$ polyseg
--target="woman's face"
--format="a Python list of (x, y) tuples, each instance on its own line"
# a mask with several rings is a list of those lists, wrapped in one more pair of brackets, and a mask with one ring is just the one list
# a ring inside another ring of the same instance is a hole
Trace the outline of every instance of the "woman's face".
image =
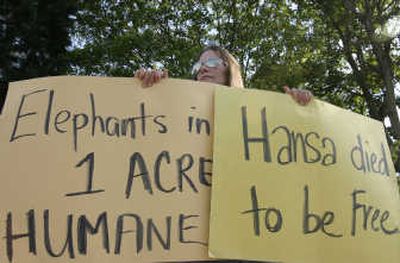
[[(197, 79), (198, 81), (207, 82), (224, 85), (228, 85), (228, 67), (226, 62), (224, 62), (219, 64), (215, 67), (208, 67), (205, 65), (203, 63), (197, 75)], [(217, 52), (216, 52), (212, 50), (207, 50), (201, 56), (200, 55), (199, 62), (205, 62), (209, 59), (216, 58), (222, 59)]]

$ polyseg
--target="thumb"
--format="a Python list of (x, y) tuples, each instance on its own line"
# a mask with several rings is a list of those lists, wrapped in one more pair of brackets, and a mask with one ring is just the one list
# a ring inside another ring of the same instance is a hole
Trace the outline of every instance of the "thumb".
[(291, 89), (286, 85), (282, 87), (284, 88), (283, 89), (285, 93), (290, 94), (291, 93)]

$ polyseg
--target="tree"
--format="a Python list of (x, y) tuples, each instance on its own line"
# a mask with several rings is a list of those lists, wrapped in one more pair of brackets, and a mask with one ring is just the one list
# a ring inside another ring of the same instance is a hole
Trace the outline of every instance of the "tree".
[[(367, 111), (367, 115), (382, 122), (387, 118), (390, 122), (390, 125), (386, 127), (388, 142), (392, 149), (393, 157), (398, 158), (400, 134), (400, 120), (396, 106), (395, 85), (398, 81), (400, 75), (398, 69), (395, 72), (395, 65), (394, 61), (400, 57), (394, 51), (399, 48), (399, 44), (396, 40), (395, 36), (390, 36), (379, 33), (385, 26), (391, 18), (396, 17), (400, 14), (400, 2), (396, 0), (380, 1), (374, 1), (368, 0), (360, 1), (340, 0), (328, 2), (317, 0), (311, 1), (300, 1), (309, 8), (317, 8), (320, 16), (325, 18), (325, 23), (338, 37), (341, 42), (336, 45), (341, 46), (339, 50), (351, 67), (351, 75), (358, 85), (354, 89), (359, 94), (366, 106)], [(399, 160), (395, 159), (396, 169), (400, 170)]]
[[(399, 147), (400, 123), (396, 109), (394, 89), (400, 75), (400, 68), (394, 66), (400, 64), (400, 39), (395, 37), (383, 37), (379, 32), (390, 20), (399, 15), (399, 0), (362, 0), (358, 1), (342, 0), (325, 1), (319, 0), (259, 1), (253, 0), (213, 1), (199, 0), (181, 1), (157, 0), (143, 1), (137, 0), (117, 1), (81, 1), (73, 34), (76, 43), (80, 43), (72, 53), (70, 72), (80, 74), (98, 74), (114, 76), (132, 76), (133, 71), (141, 67), (150, 67), (156, 62), (160, 62), (168, 68), (174, 77), (186, 78), (190, 76), (190, 67), (196, 58), (195, 56), (205, 43), (215, 41), (232, 52), (239, 60), (243, 68), (246, 86), (252, 88), (279, 90), (285, 84), (295, 87), (302, 87), (312, 90), (315, 95), (329, 102), (376, 119), (380, 121), (389, 120), (390, 125), (386, 125), (388, 139), (394, 157), (398, 155)], [(400, 161), (396, 161), (398, 171), (400, 171)]]
[(155, 62), (163, 63), (175, 77), (190, 77), (190, 67), (203, 44), (202, 37), (207, 33), (206, 26), (210, 22), (206, 15), (206, 6), (202, 5), (197, 1), (160, 1), (153, 0), (149, 1), (82, 1), (77, 15), (78, 22), (73, 30), (73, 37), (77, 43), (84, 43), (83, 48), (77, 48), (71, 55), (71, 72), (81, 74), (99, 74), (113, 76), (132, 76), (133, 71), (141, 67), (152, 67)]
[(28, 78), (44, 76), (64, 74), (67, 69), (68, 61), (66, 56), (67, 52), (66, 48), (70, 45), (69, 30), (72, 25), (73, 19), (73, 15), (76, 10), (76, 1), (72, 0), (4, 0), (1, 2), (0, 25), (0, 82), (8, 82)]

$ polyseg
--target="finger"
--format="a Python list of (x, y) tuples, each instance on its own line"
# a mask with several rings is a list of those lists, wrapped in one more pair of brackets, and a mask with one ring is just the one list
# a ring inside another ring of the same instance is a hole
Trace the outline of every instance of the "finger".
[(311, 102), (311, 101), (313, 97), (312, 91), (311, 93), (309, 90), (304, 90), (303, 93), (303, 99), (304, 105), (306, 105)]
[(150, 70), (149, 73), (150, 76), (149, 77), (147, 85), (148, 83), (148, 87), (154, 86), (153, 85), (155, 82), (155, 72), (154, 70)]
[(306, 95), (302, 90), (298, 90), (296, 93), (296, 99), (295, 99), (297, 103), (303, 106), (307, 103), (306, 100)]
[(149, 76), (147, 84), (147, 87), (150, 87), (154, 85), (157, 81), (156, 82), (157, 78), (157, 71), (155, 70), (150, 70), (149, 72)]
[(307, 94), (310, 102), (312, 100), (313, 98), (314, 97), (312, 92), (310, 91), (307, 92)]
[(298, 95), (299, 100), (301, 105), (305, 105), (307, 102), (307, 93), (303, 91), (300, 91)]
[(166, 69), (162, 71), (162, 78), (168, 78), (169, 76), (169, 74), (168, 69)]
[(308, 92), (304, 90), (302, 90), (299, 92), (299, 96), (300, 104), (304, 106), (308, 104), (309, 100), (308, 96)]
[(306, 102), (307, 104), (311, 102), (312, 98), (312, 93), (311, 92), (307, 92), (306, 95)]
[(142, 68), (139, 70), (138, 78), (143, 81), (145, 76), (146, 71)]
[(142, 80), (141, 78), (142, 82), (142, 86), (145, 87), (146, 87), (147, 83), (147, 79), (146, 72), (145, 72), (143, 73), (142, 74)]
[(291, 93), (291, 89), (286, 85), (282, 87), (284, 88), (283, 89), (285, 93), (290, 94)]
[(150, 77), (151, 79), (151, 73), (150, 71), (146, 71), (144, 74), (142, 86), (145, 87), (149, 87)]
[(295, 101), (299, 103), (299, 90), (294, 88), (292, 89), (291, 89), (289, 93)]
[(152, 70), (151, 73), (150, 84), (149, 82), (150, 86), (151, 86), (155, 84), (156, 82), (157, 84), (157, 73), (158, 75), (157, 71)]
[(154, 71), (153, 74), (153, 79), (152, 77), (153, 84), (154, 84), (158, 83), (160, 78), (160, 74), (158, 70), (156, 71)]
[(161, 80), (162, 76), (162, 72), (160, 71), (156, 71), (155, 78), (155, 83), (157, 83)]

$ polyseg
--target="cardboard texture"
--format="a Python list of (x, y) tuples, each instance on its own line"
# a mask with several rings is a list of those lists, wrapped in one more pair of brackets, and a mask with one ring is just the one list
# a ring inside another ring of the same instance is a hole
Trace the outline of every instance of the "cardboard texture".
[(132, 78), (75, 77), (51, 77), (11, 83), (7, 100), (0, 121), (0, 164), (2, 168), (0, 190), (0, 251), (0, 262), (65, 262), (72, 259), (76, 262), (142, 262), (183, 261), (207, 259), (208, 226), (212, 155), (211, 150), (213, 123), (212, 114), (214, 86), (207, 84), (171, 79), (146, 89), (140, 87), (140, 82)]
[(222, 258), (248, 259), (267, 261), (316, 263), (321, 262), (377, 262), (400, 263), (400, 200), (394, 169), (382, 124), (368, 118), (317, 100), (305, 107), (298, 105), (287, 95), (270, 92), (249, 90), (234, 90), (225, 88), (216, 90), (215, 105), (215, 119), (214, 158), (209, 250), (211, 255)]
[[(12, 83), (0, 120), (0, 161), (2, 181), (0, 185), (0, 262), (64, 262), (72, 259), (76, 262), (147, 262), (207, 260), (207, 242), (212, 257), (296, 262), (400, 262), (400, 210), (398, 189), (382, 125), (375, 121), (316, 100), (306, 107), (298, 106), (289, 96), (268, 92), (231, 89), (205, 83), (169, 79), (144, 90), (134, 78), (72, 77), (51, 77)], [(209, 241), (209, 200), (213, 172), (212, 210)], [(213, 103), (214, 91), (216, 95), (215, 125), (213, 118)], [(214, 127), (216, 132), (213, 157), (212, 146)]]

